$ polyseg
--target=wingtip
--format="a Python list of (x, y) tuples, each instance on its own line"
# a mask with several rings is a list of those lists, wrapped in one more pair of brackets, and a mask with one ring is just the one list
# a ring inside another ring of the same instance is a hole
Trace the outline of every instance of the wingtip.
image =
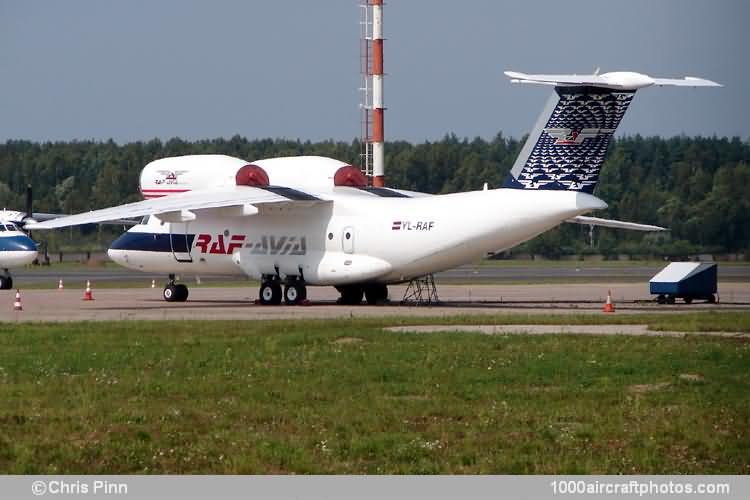
[(687, 76), (683, 78), (686, 81), (691, 81), (700, 82), (703, 86), (720, 87), (724, 87), (724, 85), (715, 81), (703, 78), (697, 77)]

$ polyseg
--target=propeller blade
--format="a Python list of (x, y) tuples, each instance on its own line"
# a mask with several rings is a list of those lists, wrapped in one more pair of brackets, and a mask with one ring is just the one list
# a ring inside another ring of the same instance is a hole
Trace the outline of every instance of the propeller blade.
[(33, 200), (32, 191), (32, 186), (29, 184), (26, 189), (26, 204), (25, 208), (26, 212), (26, 217), (31, 218), (33, 213), (33, 208), (32, 204)]
[[(33, 221), (32, 217), (33, 215), (33, 199), (32, 188), (31, 184), (28, 184), (26, 190), (26, 204), (25, 208), (26, 212), (25, 215), (19, 223), (19, 225), (23, 230), (26, 222)], [(25, 231), (29, 237), (33, 239), (30, 229)]]

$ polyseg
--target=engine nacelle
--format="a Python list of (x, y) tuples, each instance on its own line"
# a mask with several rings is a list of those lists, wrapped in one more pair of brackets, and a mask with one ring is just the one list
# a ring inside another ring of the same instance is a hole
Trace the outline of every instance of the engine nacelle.
[(358, 169), (338, 160), (324, 157), (308, 156), (274, 158), (250, 162), (238, 158), (222, 155), (189, 155), (155, 160), (146, 165), (140, 174), (140, 188), (144, 198), (153, 198), (195, 190), (206, 189), (214, 189), (238, 185), (262, 186), (267, 185), (282, 186), (311, 191), (329, 191), (336, 186), (365, 186), (368, 180)]
[(299, 156), (297, 157), (287, 157), (259, 160), (251, 163), (266, 171), (271, 185), (290, 187), (302, 190), (319, 191), (330, 191), (336, 184), (336, 175), (340, 170), (355, 169), (346, 163), (332, 158), (313, 156)]
[(213, 189), (235, 185), (235, 176), (239, 169), (249, 163), (245, 160), (223, 155), (187, 155), (189, 156), (172, 157), (155, 160), (147, 164), (143, 169), (140, 176), (140, 189), (144, 198), (155, 198), (200, 189)]

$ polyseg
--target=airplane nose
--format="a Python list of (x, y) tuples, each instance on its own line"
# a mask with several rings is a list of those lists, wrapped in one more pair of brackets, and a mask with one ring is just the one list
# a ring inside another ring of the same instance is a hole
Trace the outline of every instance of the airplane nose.
[(37, 245), (32, 239), (27, 236), (20, 236), (13, 236), (4, 238), (0, 238), (0, 251), (14, 251), (37, 252)]
[(121, 259), (123, 251), (113, 248), (109, 248), (107, 252), (109, 258), (113, 261), (117, 263), (119, 263)]
[(26, 237), (25, 240), (20, 243), (20, 244), (23, 248), (22, 247), (23, 250), (37, 252), (38, 248), (35, 242), (30, 238)]
[(119, 249), (112, 247), (110, 247), (107, 252), (109, 258), (115, 263), (123, 266), (128, 268), (129, 262), (128, 254), (127, 250)]
[(38, 257), (38, 251), (36, 243), (32, 239), (25, 235), (15, 235), (6, 237), (0, 237), (0, 253), (4, 266), (8, 268), (21, 266), (30, 264)]

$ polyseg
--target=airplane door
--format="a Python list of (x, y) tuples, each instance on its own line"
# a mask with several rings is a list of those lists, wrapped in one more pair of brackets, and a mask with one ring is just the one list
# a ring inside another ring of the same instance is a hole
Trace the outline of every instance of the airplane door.
[(190, 241), (188, 239), (188, 227), (189, 223), (170, 223), (170, 246), (174, 257), (177, 262), (185, 263), (189, 263), (193, 261), (190, 251), (191, 249)]
[(342, 229), (342, 250), (346, 253), (350, 254), (354, 252), (354, 227), (349, 226)]

